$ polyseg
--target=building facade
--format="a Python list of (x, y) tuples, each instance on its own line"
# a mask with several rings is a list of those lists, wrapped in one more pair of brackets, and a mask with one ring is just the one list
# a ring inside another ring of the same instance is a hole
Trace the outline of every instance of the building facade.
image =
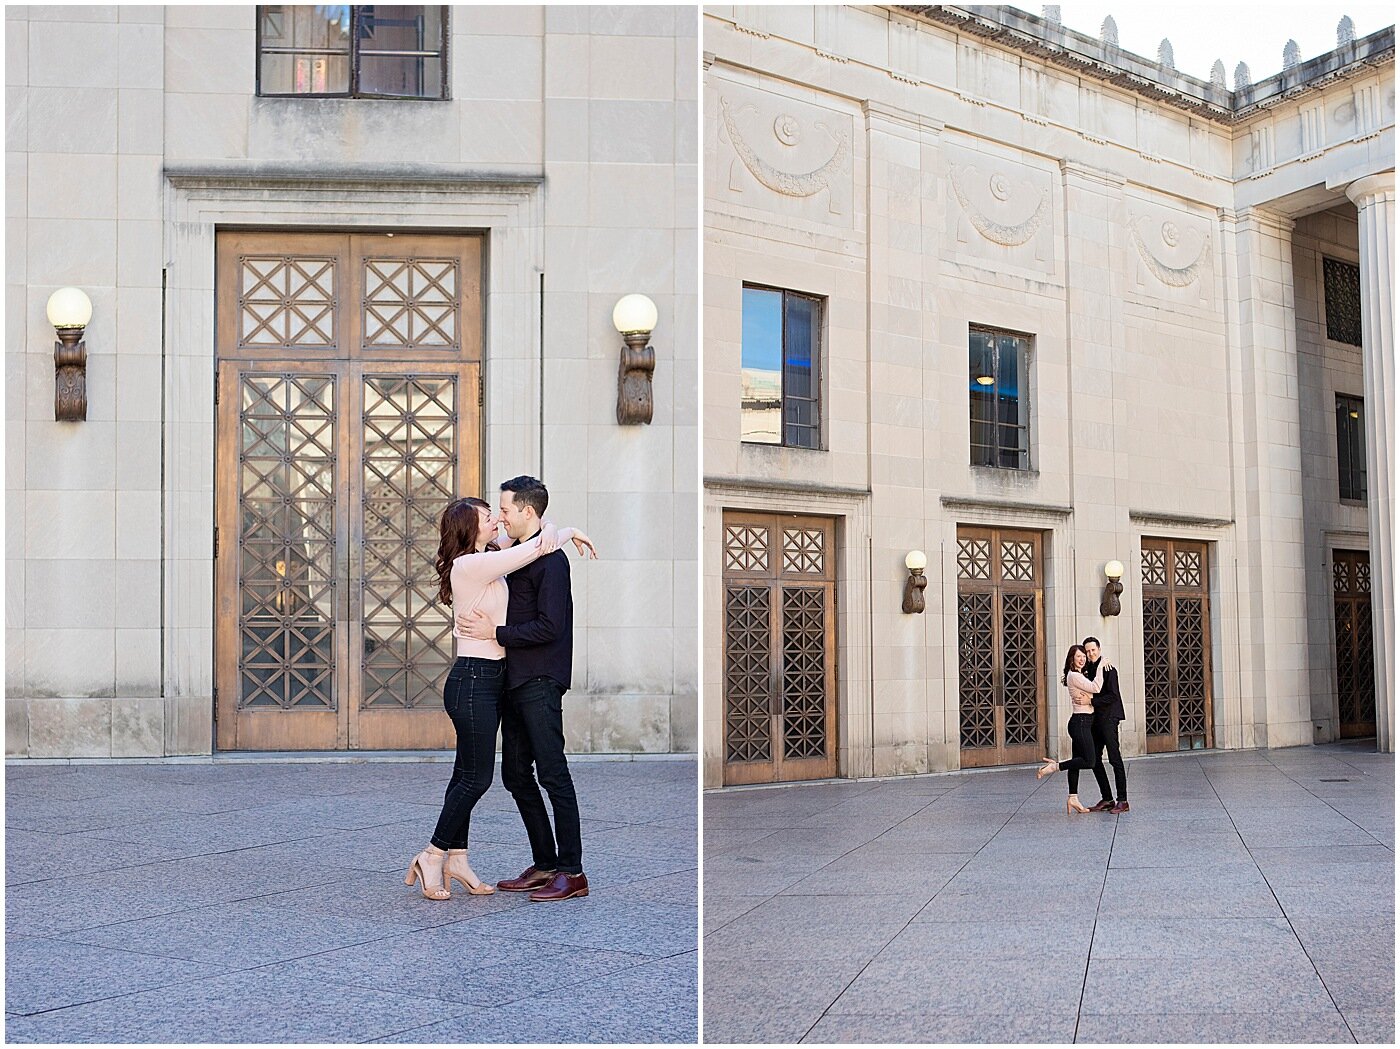
[[(574, 566), (575, 672), (564, 721), (574, 751), (683, 752), (696, 749), (696, 198), (695, 12), (664, 7), (15, 6), (7, 7), (6, 742), (11, 757), (199, 755), (229, 749), (395, 749), (447, 746), (440, 685), (453, 653), (432, 567), (440, 508), (455, 495), (495, 495), (499, 482), (522, 472), (541, 476), (551, 490), (550, 518), (587, 529), (604, 559)], [(615, 301), (632, 292), (656, 302), (655, 373), (628, 378), (652, 402), (649, 424), (621, 425)], [(55, 328), (45, 313), (52, 292), (69, 285), (87, 294), (85, 420), (56, 420)]]
[(1122, 671), (1125, 753), (1296, 745), (1371, 734), (1388, 751), (1394, 738), (1393, 576), (1394, 360), (1391, 296), (1394, 205), (1394, 28), (1356, 40), (1344, 19), (1336, 50), (1257, 83), (1198, 80), (1120, 49), (1110, 23), (1099, 40), (1009, 7), (943, 7), (707, 7), (702, 19), (704, 143), (703, 725), (705, 786), (826, 776), (885, 776), (1017, 763), (1067, 751), (1068, 702), (1058, 681), (1067, 646), (1093, 634)]

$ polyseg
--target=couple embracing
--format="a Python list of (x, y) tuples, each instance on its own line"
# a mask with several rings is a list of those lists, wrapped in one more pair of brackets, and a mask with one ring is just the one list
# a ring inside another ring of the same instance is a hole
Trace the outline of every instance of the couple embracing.
[[(447, 901), (454, 880), (474, 896), (496, 891), (479, 879), (467, 860), (468, 833), (472, 809), (492, 783), (498, 729), (502, 740), (502, 782), (514, 799), (529, 836), (533, 863), (520, 876), (498, 882), (503, 891), (529, 892), (532, 902), (560, 901), (589, 895), (583, 868), (579, 808), (564, 752), (562, 697), (572, 682), (572, 605), (568, 559), (558, 545), (572, 541), (584, 557), (597, 557), (591, 541), (579, 528), (558, 528), (543, 518), (549, 499), (544, 483), (522, 475), (501, 484), (499, 515), (485, 500), (468, 497), (449, 503), (440, 519), (440, 544), (436, 561), (439, 600), (453, 607), (456, 657), (444, 685), (444, 708), (456, 731), (456, 756), (441, 812), (428, 846), (412, 858), (404, 884), (420, 884), (424, 898)], [(552, 827), (539, 786), (547, 791), (555, 819)]]
[[(1068, 730), (1072, 743), (1072, 759), (1060, 762), (1047, 757), (1037, 773), (1038, 779), (1062, 770), (1067, 771), (1069, 791), (1067, 813), (1103, 811), (1119, 814), (1128, 812), (1126, 769), (1121, 754), (1118, 735), (1119, 724), (1125, 717), (1116, 668), (1103, 657), (1099, 639), (1087, 636), (1082, 644), (1072, 645), (1067, 654), (1061, 680), (1068, 690), (1072, 709)], [(1079, 771), (1092, 768), (1101, 793), (1101, 800), (1090, 808), (1084, 807), (1078, 797)], [(1105, 748), (1114, 769), (1117, 791), (1115, 802), (1103, 761)]]

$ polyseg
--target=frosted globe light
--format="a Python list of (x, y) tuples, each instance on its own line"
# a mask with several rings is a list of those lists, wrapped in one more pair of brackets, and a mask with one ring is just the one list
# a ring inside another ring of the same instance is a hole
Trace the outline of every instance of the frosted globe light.
[(913, 550), (906, 554), (905, 561), (906, 568), (911, 571), (923, 571), (927, 566), (927, 557), (925, 553), (919, 550)]
[(1124, 566), (1119, 560), (1111, 560), (1105, 565), (1104, 570), (1105, 576), (1111, 580), (1119, 580), (1124, 574)]
[(89, 322), (92, 314), (92, 305), (88, 296), (80, 289), (73, 287), (65, 287), (54, 292), (48, 300), (46, 309), (48, 320), (54, 328), (85, 328)]
[(653, 301), (643, 294), (629, 294), (619, 299), (613, 310), (612, 320), (617, 331), (621, 334), (649, 333), (654, 330), (658, 319), (658, 310)]

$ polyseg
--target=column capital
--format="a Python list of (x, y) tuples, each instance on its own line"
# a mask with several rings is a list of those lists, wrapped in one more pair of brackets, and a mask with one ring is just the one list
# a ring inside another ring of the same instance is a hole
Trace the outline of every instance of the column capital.
[(1228, 221), (1232, 220), (1240, 227), (1268, 233), (1281, 238), (1290, 238), (1296, 225), (1295, 220), (1279, 212), (1263, 207), (1249, 207), (1227, 214), (1228, 209), (1220, 209), (1222, 219)]
[(892, 123), (928, 136), (936, 137), (941, 135), (945, 126), (944, 122), (936, 119), (902, 109), (877, 100), (867, 99), (862, 102), (862, 112), (866, 116), (868, 125), (873, 125), (879, 122)]
[(1063, 174), (1066, 178), (1073, 177), (1087, 182), (1096, 183), (1104, 187), (1112, 189), (1120, 189), (1126, 185), (1126, 177), (1118, 173), (1084, 164), (1080, 162), (1066, 159), (1061, 159), (1060, 166)]
[(1352, 182), (1346, 187), (1345, 192), (1359, 210), (1379, 202), (1393, 202), (1395, 195), (1395, 173), (1393, 169), (1389, 171), (1364, 176)]

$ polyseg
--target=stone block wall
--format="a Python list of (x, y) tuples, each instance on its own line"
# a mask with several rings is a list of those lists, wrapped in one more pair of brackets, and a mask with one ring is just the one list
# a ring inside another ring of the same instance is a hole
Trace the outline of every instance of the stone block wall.
[[(537, 265), (488, 288), (485, 495), (514, 473), (539, 473), (552, 488), (551, 516), (588, 528), (605, 559), (575, 567), (576, 686), (567, 703), (570, 745), (583, 752), (682, 752), (696, 749), (696, 404), (696, 22), (694, 9), (458, 6), (450, 9), (450, 101), (413, 102), (257, 98), (255, 8), (251, 5), (7, 7), (7, 736), (9, 753), (41, 756), (208, 752), (211, 746), (213, 365), (202, 345), (212, 327), (213, 296), (171, 299), (162, 318), (162, 272), (173, 265), (213, 268), (211, 259), (184, 260), (167, 171), (306, 174), (307, 215), (336, 226), (315, 172), (369, 172), (392, 183), (395, 169), (543, 179), (539, 211), (515, 228), (488, 218), (488, 252), (530, 243)], [(659, 305), (653, 424), (621, 428), (614, 419), (619, 339), (611, 325), (612, 304), (626, 292), (645, 292)], [(89, 417), (83, 424), (53, 422), (52, 337), (43, 307), (55, 287), (82, 286), (95, 305), (88, 343)], [(395, 227), (405, 213), (367, 214), (348, 205), (340, 225)], [(492, 360), (492, 327), (534, 336)], [(203, 275), (179, 274), (186, 287), (213, 287)]]

